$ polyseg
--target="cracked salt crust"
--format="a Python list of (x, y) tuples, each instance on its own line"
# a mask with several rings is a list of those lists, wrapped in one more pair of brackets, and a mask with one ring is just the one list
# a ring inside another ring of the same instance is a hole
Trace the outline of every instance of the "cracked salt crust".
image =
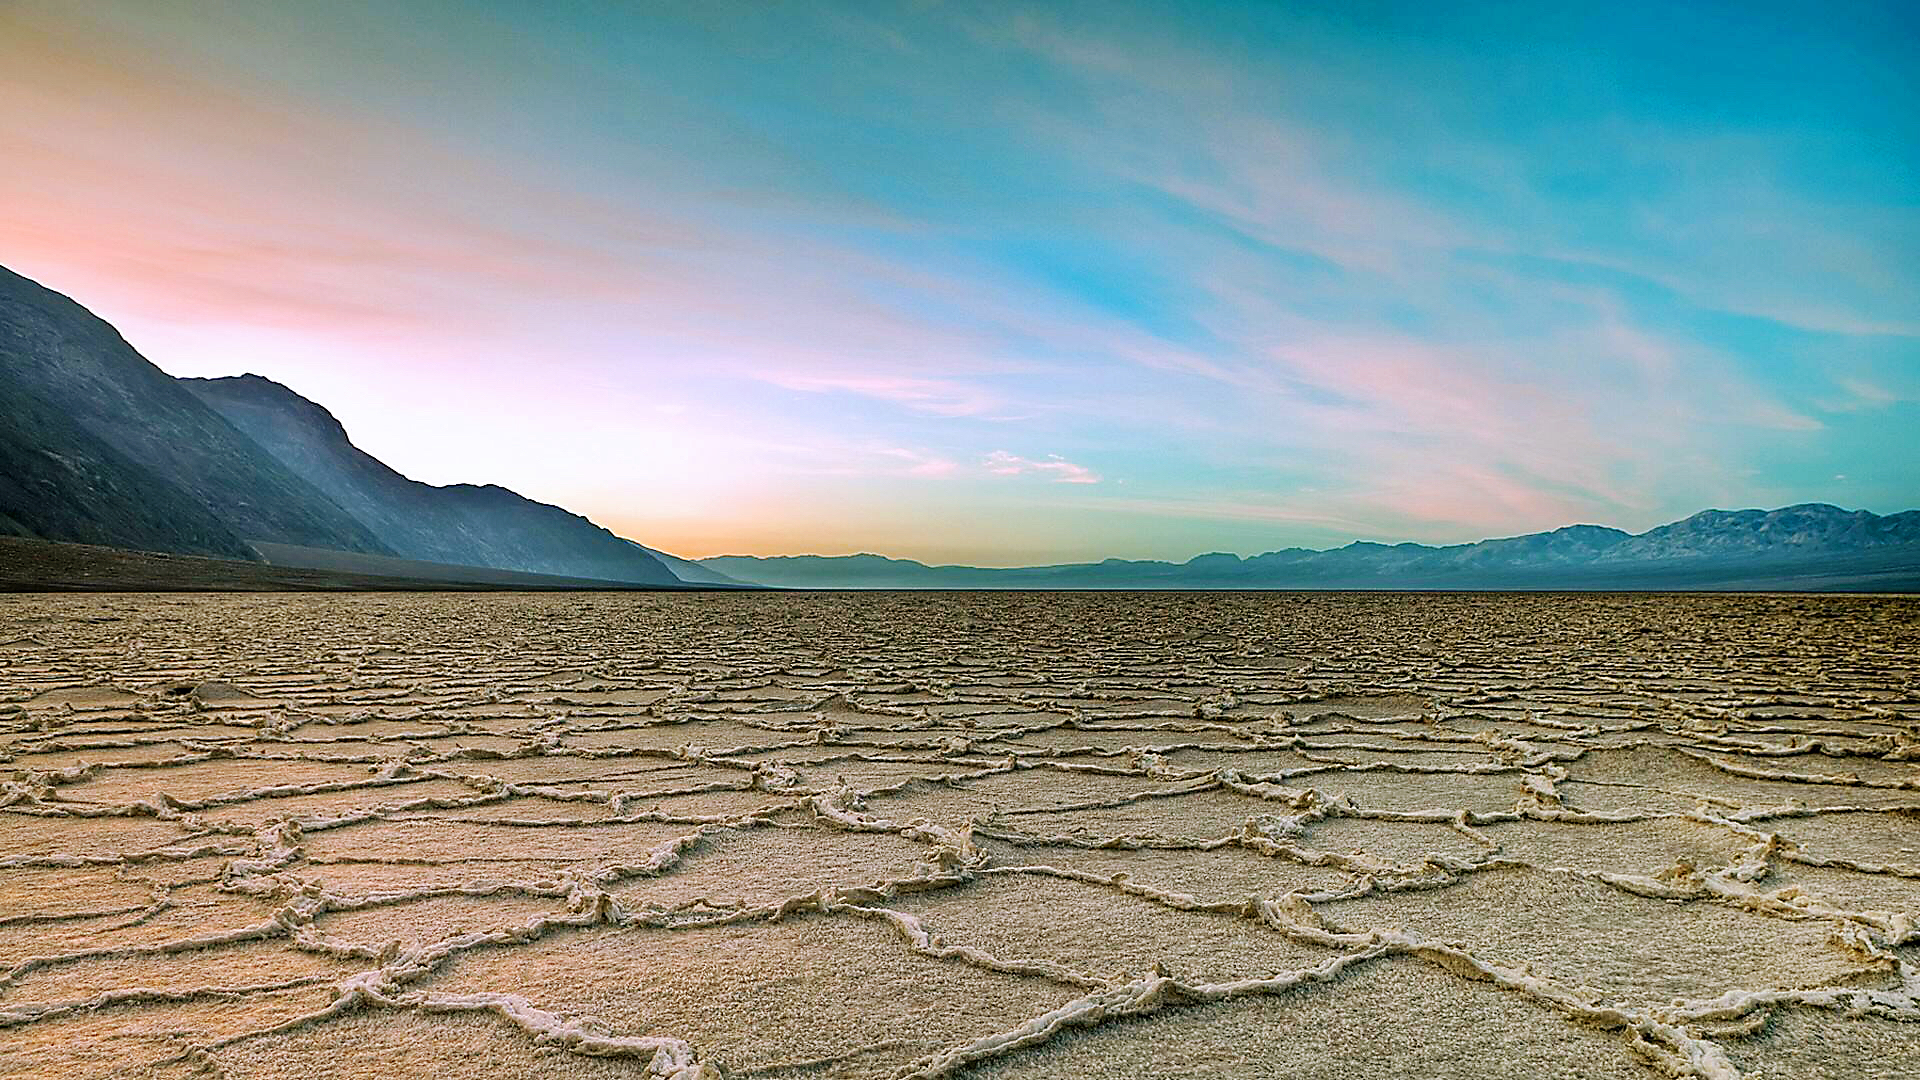
[(857, 595), (497, 596), (12, 597), (0, 606), (0, 1072), (25, 1076), (284, 1077), (1150, 1076), (1889, 1077), (1920, 1073), (1919, 603), (1863, 597)]

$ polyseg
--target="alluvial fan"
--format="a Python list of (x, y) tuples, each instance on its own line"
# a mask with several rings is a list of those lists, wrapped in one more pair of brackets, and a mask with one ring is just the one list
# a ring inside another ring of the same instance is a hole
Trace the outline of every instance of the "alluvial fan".
[(0, 808), (0, 1074), (29, 1076), (416, 1077), (1883, 1077), (1920, 1076), (1920, 600), (1876, 597), (1292, 594), (974, 594), (137, 596), (0, 598), (0, 718), (9, 770)]

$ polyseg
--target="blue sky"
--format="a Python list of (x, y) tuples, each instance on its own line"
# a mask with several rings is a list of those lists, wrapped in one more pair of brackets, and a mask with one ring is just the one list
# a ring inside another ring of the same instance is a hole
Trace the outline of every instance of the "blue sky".
[(1007, 563), (1335, 545), (1353, 539), (1455, 541), (1590, 521), (1639, 529), (1704, 508), (1828, 501), (1886, 512), (1920, 505), (1920, 25), (1911, 4), (1542, 5), (1196, 4), (225, 4), (144, 2), (0, 5), (0, 156), (22, 165), (0, 172), (0, 260), (90, 304), (169, 372), (267, 374), (328, 405), (368, 451), (429, 482), (493, 481), (582, 512), (646, 543), (688, 554), (876, 551), (931, 560)]

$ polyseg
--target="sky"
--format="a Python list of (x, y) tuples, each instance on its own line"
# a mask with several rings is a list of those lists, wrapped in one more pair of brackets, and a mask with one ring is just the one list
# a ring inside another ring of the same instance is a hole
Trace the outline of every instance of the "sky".
[(0, 262), (86, 304), (172, 374), (270, 376), (330, 408), (361, 447), (420, 481), (498, 483), (679, 555), (858, 552), (994, 565), (1334, 546), (1353, 540), (1456, 542), (1589, 522), (1639, 530), (1701, 510), (1823, 501), (1886, 513), (1920, 506), (1920, 6), (1885, 4), (872, 3), (542, 3), (0, 0)]

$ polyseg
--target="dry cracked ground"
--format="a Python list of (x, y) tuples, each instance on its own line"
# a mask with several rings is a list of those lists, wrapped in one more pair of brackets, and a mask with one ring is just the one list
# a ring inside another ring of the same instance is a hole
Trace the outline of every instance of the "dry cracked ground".
[(1204, 594), (382, 595), (19, 597), (0, 599), (0, 719), (9, 778), (0, 794), (0, 1071), (10, 1076), (594, 1078), (639, 1077), (1887, 1077), (1920, 1075), (1920, 605), (1913, 598)]

